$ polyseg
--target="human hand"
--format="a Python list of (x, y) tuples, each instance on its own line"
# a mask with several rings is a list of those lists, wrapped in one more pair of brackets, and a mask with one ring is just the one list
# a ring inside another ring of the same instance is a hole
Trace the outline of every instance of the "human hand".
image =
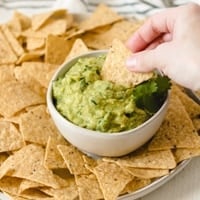
[(194, 90), (200, 89), (200, 19), (200, 6), (196, 4), (189, 4), (174, 8), (170, 8), (155, 15), (149, 18), (143, 26), (131, 36), (127, 43), (128, 46), (134, 54), (126, 62), (127, 67), (132, 71), (136, 71), (145, 72), (150, 71), (156, 68), (161, 71), (166, 75), (179, 84), (191, 89)]

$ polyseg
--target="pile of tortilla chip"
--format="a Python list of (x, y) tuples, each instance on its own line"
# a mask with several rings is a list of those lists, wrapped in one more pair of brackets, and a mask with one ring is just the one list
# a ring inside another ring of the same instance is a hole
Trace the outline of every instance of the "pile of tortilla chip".
[(94, 13), (84, 19), (80, 19), (63, 9), (36, 15), (30, 17), (16, 11), (10, 21), (0, 26), (0, 156), (0, 190), (14, 200), (32, 199), (37, 200), (67, 200), (80, 199), (84, 200), (95, 199), (115, 200), (119, 196), (134, 192), (150, 184), (160, 177), (167, 175), (182, 161), (200, 155), (200, 138), (198, 134), (200, 130), (200, 105), (187, 96), (181, 88), (174, 84), (172, 88), (168, 112), (162, 125), (151, 141), (133, 153), (119, 158), (110, 158), (106, 157), (94, 159), (86, 155), (70, 144), (62, 137), (52, 121), (47, 109), (45, 97), (48, 84), (54, 72), (60, 64), (73, 57), (94, 49), (106, 49), (110, 47), (114, 38), (123, 42), (140, 26), (142, 22), (125, 19), (104, 5), (99, 5)]

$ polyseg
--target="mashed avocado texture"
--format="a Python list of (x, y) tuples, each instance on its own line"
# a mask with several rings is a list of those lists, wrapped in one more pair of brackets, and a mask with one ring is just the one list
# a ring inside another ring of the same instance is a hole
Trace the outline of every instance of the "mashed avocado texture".
[(102, 80), (100, 74), (101, 68), (105, 59), (105, 56), (82, 58), (69, 69), (63, 77), (61, 77), (53, 83), (53, 96), (57, 110), (66, 118), (75, 124), (80, 126), (86, 128), (103, 132), (111, 132), (109, 133), (124, 131), (136, 127), (148, 119), (149, 115), (143, 110), (138, 108), (134, 100), (133, 92), (133, 88), (125, 88), (122, 86), (114, 84), (111, 82)]

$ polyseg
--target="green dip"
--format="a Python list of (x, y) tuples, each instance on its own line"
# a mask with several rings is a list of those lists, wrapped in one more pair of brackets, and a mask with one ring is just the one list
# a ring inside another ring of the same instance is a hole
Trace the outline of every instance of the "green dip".
[(63, 116), (75, 124), (88, 129), (111, 133), (124, 131), (136, 127), (148, 119), (149, 115), (143, 110), (136, 107), (133, 94), (133, 88), (126, 89), (122, 86), (114, 84), (108, 81), (101, 80), (100, 71), (106, 56), (100, 56), (98, 57), (80, 58), (77, 63), (72, 66), (63, 77), (61, 77), (53, 83), (53, 95), (56, 108)]

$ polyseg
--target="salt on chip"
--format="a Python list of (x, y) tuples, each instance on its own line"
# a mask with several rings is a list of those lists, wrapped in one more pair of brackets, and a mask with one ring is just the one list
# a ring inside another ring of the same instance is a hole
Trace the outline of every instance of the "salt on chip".
[(93, 174), (86, 174), (82, 175), (75, 175), (75, 179), (78, 189), (80, 199), (84, 200), (93, 199), (103, 199), (103, 195), (98, 182), (96, 176)]
[(86, 30), (90, 30), (95, 28), (98, 27), (113, 23), (122, 19), (123, 19), (123, 17), (119, 15), (111, 9), (105, 5), (103, 4), (99, 4), (95, 11), (92, 13), (90, 17), (85, 20), (82, 21), (79, 26), (79, 29)]
[(33, 105), (44, 103), (44, 99), (30, 89), (24, 84), (19, 83), (15, 81), (8, 81), (3, 84), (0, 85), (0, 92), (1, 96), (0, 101), (0, 114), (1, 114), (6, 117), (10, 117), (11, 116), (28, 106)]
[(2, 31), (1, 30), (0, 28), (0, 45), (1, 43), (0, 48), (0, 64), (12, 64), (16, 62), (17, 61), (17, 57), (16, 55), (9, 44), (4, 35)]
[(161, 150), (165, 149), (184, 148), (198, 148), (200, 145), (200, 138), (197, 133), (189, 116), (179, 98), (175, 95), (171, 95), (170, 98), (168, 109), (166, 116), (161, 126), (151, 141), (149, 145), (149, 150)]
[(50, 35), (47, 38), (46, 45), (45, 62), (52, 64), (62, 64), (70, 50), (72, 45), (70, 41), (64, 39), (64, 38), (56, 36)]
[(5, 152), (17, 150), (21, 148), (25, 145), (25, 143), (20, 132), (18, 130), (11, 122), (0, 121), (0, 152)]
[(123, 169), (115, 163), (106, 162), (102, 162), (96, 166), (93, 170), (93, 172), (96, 176), (103, 194), (105, 200), (114, 200), (118, 197), (120, 193), (125, 187), (133, 178), (133, 176), (129, 173)]
[(34, 31), (38, 30), (41, 26), (45, 24), (49, 18), (54, 17), (63, 16), (66, 12), (66, 10), (64, 9), (58, 9), (56, 10), (47, 12), (39, 14), (33, 15), (31, 21), (32, 19), (32, 27)]
[(84, 164), (85, 164), (83, 158), (82, 159), (83, 153), (81, 152), (75, 147), (71, 145), (58, 145), (57, 147), (61, 155), (65, 161), (66, 164), (71, 174), (77, 175), (82, 174), (88, 174), (90, 173), (88, 169), (86, 168)]
[(87, 53), (89, 50), (86, 45), (83, 41), (83, 40), (79, 38), (77, 39), (76, 39), (74, 43), (73, 44), (73, 45), (70, 51), (65, 60), (66, 61), (76, 56), (78, 56), (84, 53)]
[(129, 71), (126, 67), (125, 64), (126, 59), (131, 55), (131, 53), (120, 40), (116, 39), (114, 39), (112, 45), (112, 47), (110, 48), (105, 61), (102, 68), (101, 73), (103, 79), (106, 80), (113, 82), (119, 85), (122, 85), (126, 87), (133, 87), (149, 79), (153, 76), (153, 72), (147, 73), (138, 73)]

